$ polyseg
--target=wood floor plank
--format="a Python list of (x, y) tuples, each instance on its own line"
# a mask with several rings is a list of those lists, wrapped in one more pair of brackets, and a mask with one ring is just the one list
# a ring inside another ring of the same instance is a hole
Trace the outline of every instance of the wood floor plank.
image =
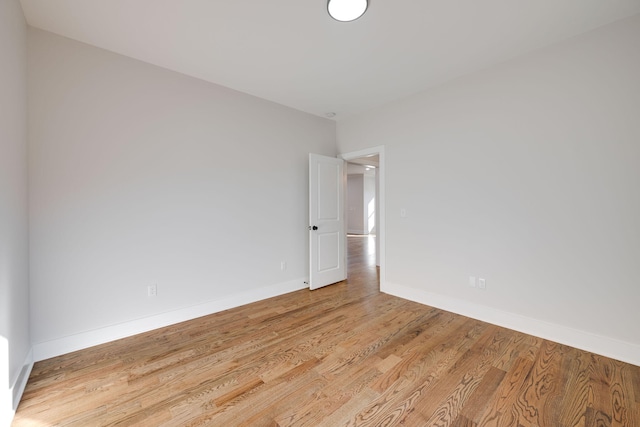
[(514, 410), (519, 390), (523, 387), (534, 364), (530, 359), (519, 357), (507, 373), (492, 398), (488, 400), (487, 408), (482, 416), (476, 419), (478, 425), (485, 426), (509, 426), (518, 425), (518, 416)]
[(420, 357), (412, 360), (410, 364), (404, 367), (402, 374), (392, 382), (387, 384), (381, 392), (379, 397), (374, 400), (361, 411), (346, 421), (345, 426), (368, 426), (389, 425), (400, 422), (407, 414), (413, 412), (415, 403), (433, 389), (447, 370), (450, 370), (474, 343), (481, 330), (478, 324), (474, 324), (472, 328), (468, 329), (469, 325), (460, 329), (466, 339), (450, 340), (437, 346), (427, 353), (418, 353)]
[(480, 383), (468, 400), (465, 405), (461, 405), (460, 416), (456, 417), (462, 419), (457, 423), (462, 423), (463, 418), (465, 423), (469, 424), (481, 414), (485, 411), (488, 405), (491, 401), (499, 386), (502, 382), (507, 372), (491, 366), (483, 377)]
[(525, 421), (533, 425), (553, 425), (548, 417), (554, 414), (546, 410), (548, 403), (559, 391), (558, 389), (560, 385), (556, 379), (560, 376), (561, 352), (562, 346), (548, 341), (544, 341), (541, 347), (536, 360), (530, 372), (527, 380), (520, 391), (517, 401), (516, 409), (518, 414), (518, 421), (522, 423)]
[(640, 367), (624, 363), (416, 303), (380, 293), (372, 237), (349, 237), (349, 273), (346, 281), (314, 291), (298, 291), (36, 363), (15, 416), (13, 427), (34, 426), (138, 426), (191, 427), (210, 426), (410, 426), (483, 427), (487, 426), (560, 427), (614, 426), (640, 427)]
[(562, 371), (565, 375), (563, 395), (560, 405), (564, 409), (560, 414), (560, 425), (584, 426), (586, 410), (589, 406), (593, 405), (593, 401), (590, 386), (590, 380), (594, 366), (594, 361), (590, 354), (577, 351), (566, 357), (563, 364)]
[(416, 403), (416, 410), (408, 414), (402, 421), (408, 425), (449, 425), (454, 421), (486, 374), (492, 368), (492, 363), (506, 351), (513, 337), (511, 331), (494, 326), (487, 328), (470, 349), (466, 352), (437, 384), (437, 390), (419, 399)]
[[(452, 317), (453, 321), (449, 322), (443, 322), (435, 333), (430, 333), (427, 331), (422, 335), (415, 338), (415, 342), (397, 354), (402, 360), (389, 370), (371, 385), (371, 388), (381, 393), (387, 389), (396, 381), (403, 377), (416, 364), (423, 364), (425, 359), (429, 357), (432, 353), (446, 353), (455, 346), (459, 346), (455, 351), (462, 350), (466, 345), (470, 345), (470, 341), (463, 339), (470, 334), (470, 329), (469, 325), (464, 318), (458, 317)], [(481, 326), (476, 324), (476, 334)]]
[(288, 412), (286, 412), (275, 419), (276, 425), (299, 426), (305, 426), (314, 427), (322, 423), (323, 420), (331, 415), (350, 400), (356, 397), (368, 388), (366, 385), (382, 373), (376, 368), (363, 364), (351, 375), (338, 377), (330, 380), (328, 385), (322, 391), (321, 396), (306, 405), (294, 407)]

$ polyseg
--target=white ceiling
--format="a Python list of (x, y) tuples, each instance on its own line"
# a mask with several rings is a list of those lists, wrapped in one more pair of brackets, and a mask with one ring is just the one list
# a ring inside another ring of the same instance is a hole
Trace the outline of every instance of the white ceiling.
[(333, 111), (339, 119), (418, 92), (453, 78), (640, 12), (640, 0), (370, 0), (369, 10), (362, 18), (350, 23), (341, 23), (329, 18), (324, 0), (21, 0), (27, 22), (32, 26), (263, 98), (320, 116)]

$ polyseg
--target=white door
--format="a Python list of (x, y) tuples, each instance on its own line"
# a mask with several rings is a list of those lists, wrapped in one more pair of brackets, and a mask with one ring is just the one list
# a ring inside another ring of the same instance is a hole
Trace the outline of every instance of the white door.
[(310, 192), (309, 208), (310, 216), (309, 230), (310, 236), (310, 289), (315, 289), (344, 280), (347, 276), (346, 262), (344, 216), (344, 178), (343, 174), (344, 160), (315, 154), (309, 154)]

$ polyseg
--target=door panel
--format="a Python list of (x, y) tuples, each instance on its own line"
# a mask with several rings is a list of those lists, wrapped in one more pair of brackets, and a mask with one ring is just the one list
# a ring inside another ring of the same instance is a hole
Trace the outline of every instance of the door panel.
[(339, 253), (334, 250), (340, 243), (339, 233), (336, 232), (332, 233), (318, 233), (318, 246), (319, 250), (318, 257), (318, 271), (322, 273), (330, 270), (339, 268), (340, 264)]
[(318, 195), (317, 212), (319, 220), (324, 220), (335, 221), (339, 220), (339, 214), (340, 202), (338, 198), (341, 173), (341, 165), (323, 162), (322, 159), (318, 164)]

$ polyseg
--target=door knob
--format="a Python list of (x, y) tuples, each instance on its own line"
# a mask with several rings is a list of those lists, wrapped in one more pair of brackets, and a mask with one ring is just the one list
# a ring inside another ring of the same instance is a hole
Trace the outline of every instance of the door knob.
[(309, 226), (309, 230), (313, 230), (314, 231), (318, 230), (318, 227), (314, 225), (315, 226)]

